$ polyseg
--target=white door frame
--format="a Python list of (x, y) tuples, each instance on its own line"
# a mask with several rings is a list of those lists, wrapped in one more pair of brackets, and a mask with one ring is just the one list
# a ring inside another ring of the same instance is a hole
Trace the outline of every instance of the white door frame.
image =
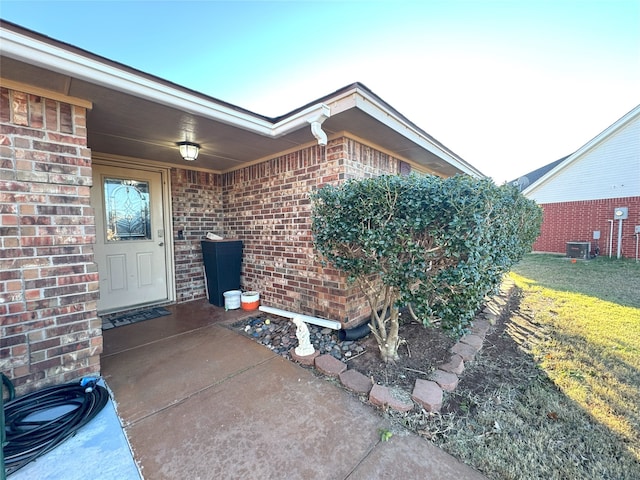
[[(92, 154), (92, 164), (115, 167), (128, 167), (133, 169), (159, 173), (161, 177), (161, 184), (162, 206), (164, 213), (164, 229), (166, 277), (167, 295), (167, 299), (156, 303), (156, 304), (176, 302), (175, 267), (172, 214), (170, 167), (160, 166), (153, 162), (128, 158), (123, 158), (99, 154)], [(129, 309), (124, 307), (121, 311)]]

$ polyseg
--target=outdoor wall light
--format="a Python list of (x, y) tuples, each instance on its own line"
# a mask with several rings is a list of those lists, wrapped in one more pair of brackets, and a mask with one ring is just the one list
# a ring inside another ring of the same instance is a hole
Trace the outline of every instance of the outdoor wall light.
[(185, 161), (193, 161), (197, 159), (200, 147), (199, 144), (187, 141), (183, 141), (181, 142), (177, 142), (179, 149), (181, 155)]

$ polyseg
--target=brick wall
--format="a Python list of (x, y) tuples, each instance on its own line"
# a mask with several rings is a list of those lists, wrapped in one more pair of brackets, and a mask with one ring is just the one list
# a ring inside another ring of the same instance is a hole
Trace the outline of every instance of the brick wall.
[(369, 178), (385, 174), (401, 174), (400, 167), (404, 167), (402, 173), (406, 174), (405, 168), (410, 172), (410, 166), (383, 152), (381, 152), (370, 146), (358, 142), (354, 140), (345, 138), (344, 140), (345, 158), (345, 176), (347, 179), (358, 178)]
[[(91, 154), (86, 145), (86, 111), (82, 107), (19, 92), (0, 89), (0, 311), (0, 369), (14, 381), (19, 395), (48, 385), (67, 382), (100, 371), (99, 357), (102, 351), (101, 323), (95, 311), (99, 285), (93, 250), (96, 235), (94, 213), (90, 205)], [(206, 297), (200, 240), (208, 231), (244, 240), (242, 287), (259, 291), (265, 304), (355, 324), (368, 316), (368, 308), (361, 294), (333, 269), (320, 266), (312, 243), (310, 192), (324, 184), (340, 182), (348, 178), (362, 178), (387, 173), (396, 173), (408, 166), (386, 154), (346, 137), (332, 140), (327, 147), (314, 146), (222, 175), (176, 168), (171, 170), (173, 226), (177, 302), (183, 302)]]
[[(634, 225), (640, 225), (640, 197), (620, 198), (543, 204), (543, 223), (540, 236), (533, 246), (534, 251), (566, 253), (566, 242), (574, 241), (591, 242), (592, 251), (599, 245), (601, 255), (608, 255), (611, 235), (611, 224), (608, 220), (613, 219), (614, 209), (618, 207), (628, 207), (628, 220), (623, 220), (622, 245), (622, 255), (627, 258), (635, 258), (635, 244)], [(612, 256), (617, 255), (619, 221), (615, 220), (613, 229)], [(593, 231), (600, 231), (600, 239), (597, 241), (593, 239)]]
[[(203, 268), (201, 241), (202, 237), (208, 232), (223, 234), (223, 216), (221, 178), (219, 174), (182, 169), (171, 169), (173, 224), (173, 229), (175, 264), (176, 298), (178, 303), (189, 301), (206, 297)], [(182, 239), (178, 236), (182, 230)]]
[(315, 256), (311, 233), (311, 211), (310, 192), (325, 184), (336, 184), (347, 178), (357, 178), (384, 173), (396, 173), (399, 164), (397, 160), (348, 138), (344, 137), (330, 141), (326, 147), (315, 146), (224, 174), (222, 180), (225, 236), (243, 239), (244, 246), (242, 282), (243, 289), (258, 290), (261, 295), (261, 303), (283, 309), (355, 324), (369, 315), (364, 298), (354, 287), (348, 287), (343, 276), (331, 268), (323, 268)]
[(101, 325), (96, 313), (98, 282), (93, 253), (95, 237), (94, 215), (90, 203), (91, 167), (90, 151), (86, 146), (86, 112), (84, 108), (30, 94), (0, 88), (0, 318), (0, 370), (11, 378), (19, 395), (49, 385), (67, 382), (100, 371), (99, 356), (102, 351)]
[[(345, 139), (345, 178), (350, 179), (370, 178), (384, 174), (406, 174), (410, 173), (411, 169), (409, 165), (387, 154), (369, 146), (350, 139)], [(344, 292), (346, 304), (349, 306), (348, 313), (348, 317), (356, 320), (355, 324), (357, 324), (359, 319), (369, 318), (370, 312), (370, 308), (367, 302), (363, 301), (363, 296), (357, 287), (353, 286)]]

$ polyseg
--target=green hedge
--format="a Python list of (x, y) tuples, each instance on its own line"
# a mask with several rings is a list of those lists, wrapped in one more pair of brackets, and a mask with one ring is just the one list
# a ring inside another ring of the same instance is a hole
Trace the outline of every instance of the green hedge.
[(346, 273), (352, 282), (376, 276), (392, 295), (394, 309), (410, 305), (415, 315), (427, 325), (436, 322), (455, 335), (463, 333), (488, 295), (495, 292), (504, 274), (530, 249), (539, 232), (542, 216), (541, 209), (511, 186), (496, 186), (490, 179), (476, 179), (461, 175), (443, 179), (438, 176), (383, 176), (361, 180), (350, 180), (338, 186), (325, 186), (312, 195), (313, 207), (312, 230), (316, 249), (327, 262)]

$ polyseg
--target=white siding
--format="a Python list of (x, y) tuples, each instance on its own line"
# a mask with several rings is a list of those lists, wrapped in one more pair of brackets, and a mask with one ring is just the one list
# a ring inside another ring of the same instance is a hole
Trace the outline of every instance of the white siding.
[(625, 197), (640, 196), (640, 115), (574, 160), (568, 158), (568, 163), (561, 164), (557, 174), (550, 173), (549, 178), (531, 191), (527, 193), (527, 197), (534, 199), (540, 204)]

